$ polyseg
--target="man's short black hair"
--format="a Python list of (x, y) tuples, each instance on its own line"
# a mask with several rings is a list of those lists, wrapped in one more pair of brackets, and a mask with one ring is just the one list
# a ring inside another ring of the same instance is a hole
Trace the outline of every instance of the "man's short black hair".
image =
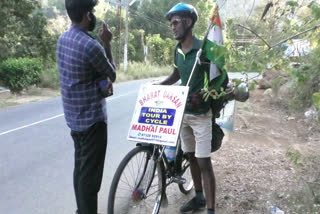
[(98, 1), (99, 0), (65, 0), (65, 5), (68, 15), (72, 22), (76, 23), (80, 23), (82, 21), (83, 15), (87, 12), (92, 11), (93, 9), (96, 5)]

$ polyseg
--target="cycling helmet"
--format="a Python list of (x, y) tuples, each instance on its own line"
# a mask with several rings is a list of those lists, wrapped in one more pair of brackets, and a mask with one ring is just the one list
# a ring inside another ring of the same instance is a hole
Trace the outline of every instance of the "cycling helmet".
[(177, 4), (169, 10), (167, 14), (166, 13), (166, 18), (170, 21), (172, 17), (172, 16), (177, 15), (184, 17), (190, 17), (192, 20), (194, 25), (198, 18), (198, 14), (196, 10), (192, 5), (184, 3), (179, 3)]
[(239, 84), (234, 90), (234, 96), (235, 100), (242, 102), (245, 102), (249, 97), (249, 92), (248, 85), (245, 83), (243, 82)]

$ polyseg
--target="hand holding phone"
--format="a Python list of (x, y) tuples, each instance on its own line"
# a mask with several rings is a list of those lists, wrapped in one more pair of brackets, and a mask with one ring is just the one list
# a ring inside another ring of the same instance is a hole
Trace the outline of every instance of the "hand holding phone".
[(108, 24), (103, 21), (102, 20), (102, 24), (99, 31), (99, 36), (103, 43), (110, 43), (112, 39), (113, 36), (109, 28)]
[(112, 81), (108, 78), (106, 79), (104, 79), (99, 82), (100, 91), (102, 96), (104, 97), (108, 97), (113, 95), (113, 85)]

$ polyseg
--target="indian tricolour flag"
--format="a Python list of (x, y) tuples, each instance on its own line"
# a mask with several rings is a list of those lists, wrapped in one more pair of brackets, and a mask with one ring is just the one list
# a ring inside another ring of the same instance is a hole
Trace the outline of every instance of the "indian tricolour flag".
[(222, 31), (222, 27), (218, 11), (218, 7), (216, 7), (214, 11), (208, 31), (207, 35), (205, 38), (203, 45), (204, 54), (210, 61), (210, 70), (209, 81), (213, 80), (217, 78), (222, 75), (223, 71), (224, 73), (223, 67), (225, 63), (225, 57), (226, 49), (224, 46), (223, 36)]

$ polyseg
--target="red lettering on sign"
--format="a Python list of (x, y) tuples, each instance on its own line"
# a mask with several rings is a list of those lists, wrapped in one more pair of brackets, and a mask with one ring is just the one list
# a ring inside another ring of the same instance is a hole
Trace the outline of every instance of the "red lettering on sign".
[(138, 131), (153, 132), (153, 133), (157, 132), (157, 128), (159, 127), (152, 126), (138, 125), (134, 124), (131, 129), (134, 130)]
[(172, 128), (168, 128), (161, 127), (160, 126), (159, 133), (165, 134), (176, 135), (175, 131), (176, 130)]
[(176, 105), (176, 108), (179, 108), (182, 104), (177, 96), (173, 96), (173, 94), (169, 92), (165, 91), (163, 97), (164, 98), (168, 99)]
[(140, 105), (142, 106), (147, 102), (152, 99), (159, 97), (160, 91), (159, 89), (158, 91), (154, 91), (147, 94), (142, 97), (139, 101)]

